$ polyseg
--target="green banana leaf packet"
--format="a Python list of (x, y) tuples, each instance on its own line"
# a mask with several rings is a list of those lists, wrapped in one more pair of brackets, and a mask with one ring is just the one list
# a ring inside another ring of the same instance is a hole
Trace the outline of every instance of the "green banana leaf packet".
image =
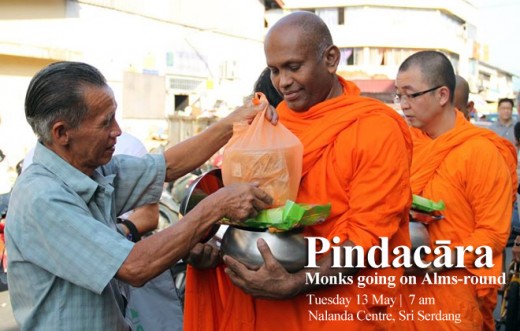
[(273, 208), (260, 211), (255, 218), (251, 218), (239, 224), (237, 224), (228, 220), (221, 220), (221, 224), (239, 225), (257, 229), (268, 229), (273, 232), (286, 231), (296, 228), (313, 225), (323, 222), (330, 214), (331, 204), (319, 205), (297, 203), (289, 199), (283, 207)]

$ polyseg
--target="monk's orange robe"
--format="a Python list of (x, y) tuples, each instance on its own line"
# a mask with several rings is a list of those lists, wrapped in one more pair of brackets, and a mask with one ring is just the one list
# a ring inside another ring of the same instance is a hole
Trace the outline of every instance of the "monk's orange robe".
[[(283, 101), (277, 108), (281, 122), (299, 138), (304, 145), (303, 174), (297, 202), (319, 204), (332, 203), (331, 215), (325, 222), (305, 229), (305, 235), (331, 238), (337, 235), (343, 240), (350, 240), (367, 251), (370, 247), (380, 244), (380, 237), (388, 237), (390, 249), (397, 246), (410, 244), (408, 232), (408, 212), (411, 202), (409, 175), (412, 146), (408, 128), (403, 119), (392, 109), (377, 101), (359, 96), (359, 89), (351, 83), (340, 79), (344, 89), (343, 95), (323, 102), (302, 113), (292, 112)], [(185, 308), (184, 327), (186, 331), (203, 330), (240, 331), (257, 330), (261, 331), (282, 330), (286, 331), (325, 330), (377, 330), (386, 329), (390, 322), (381, 320), (389, 302), (375, 301), (372, 296), (396, 297), (397, 288), (393, 286), (398, 281), (404, 270), (391, 268), (379, 269), (362, 268), (355, 277), (352, 285), (329, 286), (286, 300), (265, 300), (253, 298), (231, 284), (222, 267), (211, 270), (200, 270), (188, 269)], [(396, 277), (391, 285), (365, 285), (362, 277), (381, 275), (386, 281)], [(316, 298), (334, 299), (338, 297), (352, 300), (348, 306), (331, 302), (319, 305)], [(332, 321), (331, 314), (342, 314), (346, 320)], [(315, 320), (321, 317), (329, 320)]]
[[(487, 245), (492, 249), (494, 268), (474, 268), (475, 254), (466, 253), (464, 259), (465, 268), (448, 270), (437, 275), (462, 278), (466, 276), (500, 276), (502, 269), (502, 253), (507, 241), (509, 234), (513, 197), (516, 192), (517, 179), (516, 174), (516, 148), (508, 141), (498, 136), (490, 130), (478, 128), (466, 121), (461, 112), (456, 112), (456, 123), (454, 128), (433, 140), (421, 131), (416, 129), (411, 129), (414, 146), (411, 174), (412, 192), (435, 201), (443, 200), (446, 206), (444, 219), (428, 226), (432, 247), (435, 240), (451, 240), (450, 246), (478, 247)], [(417, 285), (404, 286), (402, 290), (403, 306), (397, 309), (406, 312), (414, 311), (414, 319), (408, 318), (396, 324), (398, 330), (481, 330), (492, 328), (494, 322), (492, 314), (496, 300), (496, 288), (500, 285), (473, 284), (441, 285), (420, 285), (425, 278), (418, 277)], [(419, 311), (435, 314), (442, 313), (459, 314), (460, 322), (453, 318), (447, 321), (438, 320), (428, 321), (418, 315)], [(487, 307), (481, 307), (483, 314), (479, 310), (478, 296), (486, 296)], [(418, 298), (435, 298), (435, 304), (421, 305)]]

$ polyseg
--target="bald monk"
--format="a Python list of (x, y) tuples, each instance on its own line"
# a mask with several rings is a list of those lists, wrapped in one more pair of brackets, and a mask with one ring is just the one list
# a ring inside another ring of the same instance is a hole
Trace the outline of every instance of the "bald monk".
[[(352, 83), (336, 75), (340, 54), (325, 23), (317, 16), (308, 12), (295, 12), (283, 18), (272, 27), (266, 36), (264, 49), (273, 84), (284, 98), (277, 108), (281, 122), (301, 140), (304, 146), (303, 173), (297, 201), (303, 203), (321, 204), (332, 203), (331, 216), (323, 223), (305, 228), (304, 235), (328, 238), (339, 237), (338, 246), (361, 246), (366, 253), (370, 247), (381, 244), (381, 237), (388, 238), (390, 249), (399, 245), (409, 245), (408, 228), (408, 211), (411, 204), (409, 173), (412, 146), (406, 122), (393, 110), (378, 101), (360, 96), (360, 90)], [(186, 331), (201, 330), (257, 330), (261, 331), (282, 330), (286, 331), (325, 330), (386, 330), (392, 318), (386, 313), (390, 304), (387, 300), (374, 300), (372, 296), (394, 298), (397, 294), (396, 283), (405, 270), (392, 268), (376, 269), (331, 268), (331, 254), (324, 254), (318, 261), (319, 268), (308, 268), (289, 274), (274, 258), (263, 240), (249, 243), (257, 246), (263, 255), (265, 264), (257, 270), (250, 270), (229, 256), (223, 258), (225, 264), (211, 270), (188, 269), (184, 326)], [(336, 276), (353, 277), (352, 285), (316, 286), (306, 283), (306, 274), (313, 275), (318, 273), (322, 276)], [(389, 285), (365, 285), (362, 277), (377, 276), (385, 280), (397, 279)], [(342, 299), (349, 298), (350, 303), (329, 301), (338, 296)]]
[(470, 92), (468, 83), (461, 75), (456, 75), (456, 81), (454, 95), (454, 105), (457, 109), (463, 113), (465, 118), (469, 120), (471, 116), (471, 111), (473, 108), (473, 101), (468, 101)]
[[(414, 146), (411, 173), (412, 192), (435, 201), (443, 200), (446, 206), (444, 219), (428, 226), (431, 242), (438, 240), (451, 240), (451, 246), (488, 246), (492, 249), (494, 268), (475, 268), (473, 264), (475, 256), (467, 253), (464, 260), (465, 268), (455, 269), (423, 269), (417, 283), (422, 284), (426, 272), (430, 278), (435, 274), (462, 279), (466, 276), (500, 276), (502, 268), (502, 252), (508, 239), (514, 192), (516, 185), (516, 151), (512, 144), (488, 130), (475, 127), (463, 118), (462, 113), (455, 110), (453, 103), (455, 76), (450, 60), (440, 52), (426, 51), (413, 54), (401, 64), (395, 82), (396, 94), (406, 119), (410, 123)], [(396, 330), (494, 330), (493, 310), (496, 304), (498, 285), (487, 285), (480, 283), (476, 286), (471, 284), (406, 286), (402, 289), (404, 304), (399, 310), (416, 313), (420, 310), (430, 313), (445, 313), (449, 320), (420, 321), (418, 316), (396, 322)], [(415, 298), (434, 298), (436, 304), (422, 305)]]

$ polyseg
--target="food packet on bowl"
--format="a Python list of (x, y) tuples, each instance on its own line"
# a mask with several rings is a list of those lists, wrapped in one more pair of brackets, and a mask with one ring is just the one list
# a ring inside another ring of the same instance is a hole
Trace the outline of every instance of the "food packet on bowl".
[[(273, 125), (265, 118), (267, 107), (256, 116), (251, 124), (239, 123), (234, 124), (233, 136), (225, 147), (223, 154), (222, 171), (224, 185), (245, 182), (258, 182), (260, 188), (267, 192), (273, 199), (273, 207), (283, 206), (287, 200), (295, 200), (298, 192), (302, 170), (303, 146), (296, 136), (280, 123)], [(256, 93), (252, 103), (258, 104), (267, 98), (261, 93)]]
[(413, 195), (412, 204), (410, 211), (410, 221), (414, 222), (419, 222), (425, 224), (427, 224), (441, 220), (445, 217), (442, 212), (445, 208), (444, 202), (442, 201), (435, 202), (431, 200), (418, 195)]
[(445, 205), (443, 201), (442, 200), (437, 202), (435, 202), (429, 199), (427, 199), (421, 196), (417, 195), (414, 194), (412, 198), (412, 209), (428, 212), (441, 211), (445, 209)]
[(223, 224), (242, 226), (259, 229), (268, 229), (272, 232), (288, 231), (294, 228), (308, 226), (323, 222), (330, 214), (331, 204), (319, 205), (311, 204), (295, 203), (294, 201), (288, 200), (284, 206), (275, 208), (261, 210), (255, 218), (251, 218), (243, 222), (236, 223), (226, 219), (219, 221)]

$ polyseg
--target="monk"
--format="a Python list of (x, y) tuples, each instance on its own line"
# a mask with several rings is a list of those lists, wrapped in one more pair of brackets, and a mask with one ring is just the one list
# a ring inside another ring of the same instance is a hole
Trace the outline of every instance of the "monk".
[[(336, 75), (340, 54), (325, 23), (317, 16), (308, 12), (296, 12), (282, 18), (271, 28), (266, 37), (264, 47), (272, 82), (284, 99), (277, 108), (281, 122), (297, 136), (304, 145), (303, 174), (296, 202), (318, 204), (332, 203), (331, 216), (323, 223), (305, 228), (305, 237), (339, 238), (336, 246), (360, 246), (367, 252), (370, 247), (381, 244), (381, 238), (388, 238), (390, 248), (410, 245), (408, 233), (408, 213), (411, 203), (409, 176), (412, 146), (406, 122), (392, 109), (373, 99), (361, 97), (358, 87)], [(250, 270), (229, 256), (223, 258), (225, 264), (210, 270), (188, 269), (184, 325), (185, 331), (202, 330), (257, 330), (261, 331), (282, 330), (286, 331), (325, 330), (385, 330), (394, 318), (387, 313), (390, 302), (373, 298), (395, 297), (397, 293), (396, 283), (405, 270), (397, 268), (374, 269), (368, 266), (361, 268), (331, 268), (331, 253), (323, 254), (318, 261), (319, 268), (306, 268), (294, 273), (288, 273), (272, 255), (264, 240), (249, 244), (258, 246), (265, 263), (257, 270)], [(353, 281), (350, 285), (324, 285), (306, 284), (306, 276), (318, 275), (323, 276), (336, 276), (351, 277)], [(376, 276), (392, 283), (375, 285), (367, 284), (366, 278)], [(355, 256), (347, 256), (355, 261)]]
[(456, 75), (456, 82), (454, 94), (454, 105), (458, 110), (462, 112), (467, 120), (470, 120), (473, 107), (473, 101), (469, 101), (469, 95), (470, 91), (469, 89), (469, 85), (465, 78), (459, 75)]
[[(411, 128), (414, 146), (411, 173), (412, 192), (435, 201), (445, 201), (444, 220), (427, 225), (432, 245), (437, 240), (450, 240), (449, 246), (487, 246), (491, 248), (493, 268), (476, 268), (473, 263), (477, 256), (470, 253), (464, 254), (464, 268), (428, 268), (421, 271), (416, 285), (409, 285), (402, 288), (403, 307), (396, 310), (416, 314), (411, 317), (400, 319), (396, 325), (397, 330), (495, 330), (493, 312), (497, 299), (498, 284), (485, 284), (484, 280), (475, 284), (430, 284), (424, 280), (439, 275), (461, 279), (467, 276), (500, 276), (502, 269), (502, 252), (508, 239), (512, 208), (516, 185), (516, 150), (511, 143), (488, 130), (475, 127), (466, 120), (461, 112), (456, 111), (453, 102), (455, 83), (455, 74), (449, 59), (442, 52), (426, 51), (413, 54), (401, 64), (395, 81), (396, 97)], [(435, 314), (440, 312), (444, 318), (427, 320), (417, 315), (419, 311)], [(429, 305), (421, 305), (419, 298), (433, 298)]]

